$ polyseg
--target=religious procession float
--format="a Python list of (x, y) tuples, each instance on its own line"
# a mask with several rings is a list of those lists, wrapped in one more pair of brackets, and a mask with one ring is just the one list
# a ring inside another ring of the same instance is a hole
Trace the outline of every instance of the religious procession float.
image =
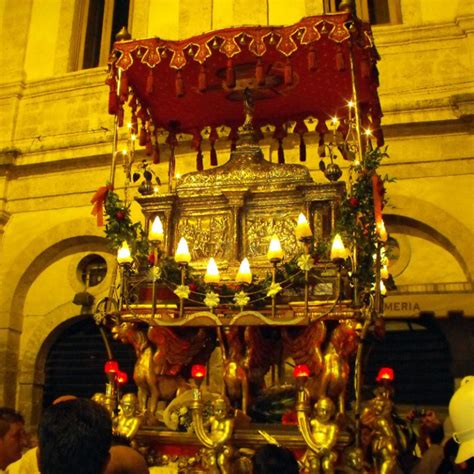
[[(110, 179), (92, 198), (99, 225), (105, 216), (105, 234), (118, 254), (116, 275), (108, 297), (98, 303), (94, 317), (101, 330), (135, 349), (136, 361), (133, 377), (138, 394), (119, 394), (124, 375), (111, 355), (105, 367), (109, 382), (105, 394), (95, 396), (117, 416), (115, 429), (144, 453), (152, 466), (174, 466), (176, 472), (250, 472), (252, 452), (267, 442), (283, 446), (294, 452), (303, 472), (392, 472), (405, 442), (392, 418), (391, 371), (382, 372), (373, 398), (362, 400), (364, 342), (370, 333), (383, 334), (383, 296), (388, 282), (386, 236), (383, 220), (384, 180), (377, 171), (385, 155), (378, 95), (377, 53), (369, 26), (354, 16), (348, 2), (342, 2), (340, 13), (303, 18), (298, 24), (283, 27), (253, 26), (212, 31), (186, 40), (168, 41), (157, 38), (132, 41), (125, 30), (115, 43), (108, 68), (109, 110), (116, 120)], [(177, 176), (176, 167), (182, 142), (195, 151), (196, 171)], [(132, 198), (141, 206), (143, 220), (133, 223), (130, 207)], [(156, 169), (159, 162), (169, 164), (165, 190)], [(118, 150), (121, 130), (128, 130), (128, 151)], [(125, 188), (113, 190), (117, 175), (123, 168)], [(321, 171), (311, 175), (304, 162)], [(295, 152), (285, 158), (285, 148)]]

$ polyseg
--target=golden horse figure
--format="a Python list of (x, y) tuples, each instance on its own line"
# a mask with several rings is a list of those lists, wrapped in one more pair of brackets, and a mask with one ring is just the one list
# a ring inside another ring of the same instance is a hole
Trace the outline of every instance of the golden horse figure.
[(212, 330), (204, 328), (197, 329), (191, 328), (181, 330), (177, 329), (160, 326), (150, 327), (148, 331), (148, 339), (156, 345), (156, 350), (153, 356), (153, 365), (157, 381), (158, 390), (161, 400), (170, 401), (177, 395), (191, 388), (181, 373), (184, 368), (194, 364), (206, 364), (215, 346), (215, 337)]
[(323, 357), (321, 347), (326, 335), (326, 327), (323, 321), (315, 321), (305, 327), (301, 328), (283, 328), (281, 332), (285, 356), (291, 356), (297, 365), (304, 364), (308, 366), (312, 375), (317, 377), (323, 369)]
[(225, 393), (233, 405), (240, 406), (243, 412), (247, 415), (250, 399), (258, 393), (265, 385), (264, 378), (273, 363), (280, 363), (280, 345), (265, 337), (258, 326), (250, 326), (245, 328), (235, 327), (224, 328), (224, 330), (218, 329), (218, 337), (222, 353), (224, 389)]
[(311, 395), (312, 399), (318, 399), (324, 396), (330, 397), (337, 403), (338, 413), (343, 414), (345, 411), (345, 401), (346, 389), (350, 373), (350, 369), (349, 362), (352, 356), (356, 353), (358, 345), (358, 334), (356, 330), (356, 323), (353, 321), (341, 321), (333, 331), (323, 355), (323, 359), (322, 370), (318, 377), (308, 381), (308, 389)]
[(156, 411), (159, 399), (159, 393), (157, 383), (157, 377), (153, 365), (153, 354), (154, 350), (146, 336), (145, 331), (139, 328), (136, 324), (128, 322), (124, 322), (113, 327), (112, 332), (114, 338), (119, 340), (124, 343), (130, 344), (135, 348), (136, 359), (133, 376), (134, 381), (138, 389), (138, 402), (139, 410), (143, 413), (147, 412), (154, 416)]

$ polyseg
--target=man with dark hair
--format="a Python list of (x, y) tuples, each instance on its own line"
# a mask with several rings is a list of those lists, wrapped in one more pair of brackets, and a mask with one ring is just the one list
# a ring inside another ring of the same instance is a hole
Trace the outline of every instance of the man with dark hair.
[(430, 428), (427, 432), (429, 448), (424, 452), (419, 462), (415, 466), (412, 471), (412, 474), (431, 474), (436, 472), (442, 461), (444, 456), (444, 451), (442, 445), (441, 445), (444, 438), (444, 430), (442, 424), (438, 424), (430, 427)]
[(89, 399), (73, 399), (51, 406), (45, 411), (39, 426), (39, 466), (42, 474), (99, 474), (103, 473), (109, 459), (109, 450), (111, 446), (112, 434), (112, 422), (109, 414), (103, 407)]
[(21, 414), (10, 408), (2, 407), (0, 409), (0, 472), (3, 472), (9, 464), (18, 460), (21, 456), (23, 448), (26, 447), (26, 435), (24, 429), (24, 419)]
[(253, 457), (254, 473), (257, 474), (299, 474), (299, 469), (298, 464), (292, 452), (283, 447), (272, 444), (268, 444), (262, 446), (258, 449)]

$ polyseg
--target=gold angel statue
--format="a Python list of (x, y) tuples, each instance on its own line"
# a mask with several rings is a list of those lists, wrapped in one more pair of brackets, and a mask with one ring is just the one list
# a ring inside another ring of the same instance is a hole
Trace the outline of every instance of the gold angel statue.
[(199, 440), (205, 447), (204, 462), (207, 472), (227, 474), (231, 472), (231, 460), (233, 453), (233, 448), (228, 444), (233, 434), (234, 422), (234, 418), (227, 415), (228, 411), (228, 406), (226, 400), (222, 397), (217, 399), (214, 403), (214, 414), (210, 417), (207, 430), (203, 423), (202, 410), (202, 403), (199, 397), (195, 397), (191, 406), (193, 414), (193, 428)]
[(391, 414), (393, 403), (386, 392), (380, 390), (363, 410), (361, 416), (361, 421), (363, 429), (369, 429), (369, 438), (373, 460), (376, 467), (376, 472), (380, 474), (390, 474), (394, 472), (396, 468), (396, 458), (398, 453), (397, 446), (397, 440)]
[(131, 393), (128, 393), (123, 395), (120, 401), (120, 406), (121, 410), (118, 416), (114, 418), (113, 429), (113, 433), (125, 437), (128, 439), (132, 439), (138, 431), (141, 424), (142, 419), (139, 413), (138, 406), (138, 400), (135, 394)]
[(156, 411), (159, 398), (159, 393), (157, 383), (157, 378), (153, 362), (153, 354), (154, 350), (146, 336), (145, 331), (139, 328), (136, 324), (128, 322), (124, 322), (119, 325), (113, 326), (112, 331), (113, 337), (124, 343), (130, 344), (135, 348), (136, 360), (133, 376), (134, 381), (138, 389), (138, 402), (139, 410), (143, 413), (147, 411), (153, 416)]
[(305, 454), (303, 459), (303, 463), (310, 474), (316, 474), (321, 473), (330, 474), (334, 473), (334, 466), (337, 459), (337, 454), (334, 448), (337, 440), (338, 430), (338, 425), (333, 419), (335, 412), (335, 406), (332, 400), (327, 397), (322, 397), (314, 405), (314, 410), (313, 415), (309, 422), (307, 417), (305, 403), (301, 401), (297, 404), (298, 425), (305, 441), (309, 448)]

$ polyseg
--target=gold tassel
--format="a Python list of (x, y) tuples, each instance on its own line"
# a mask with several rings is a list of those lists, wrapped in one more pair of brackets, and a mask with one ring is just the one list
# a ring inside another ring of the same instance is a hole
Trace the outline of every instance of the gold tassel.
[(198, 90), (201, 92), (205, 92), (207, 88), (207, 74), (206, 69), (204, 65), (201, 65), (198, 77)]
[(227, 61), (226, 76), (226, 83), (228, 88), (234, 88), (236, 84), (236, 80), (234, 67), (233, 66), (233, 62), (231, 58), (230, 57)]
[(181, 71), (178, 71), (176, 77), (175, 81), (176, 91), (176, 96), (179, 97), (185, 96), (184, 95), (184, 83), (182, 78)]
[(284, 81), (285, 85), (291, 85), (293, 82), (293, 71), (291, 63), (289, 58), (288, 57), (284, 67)]

